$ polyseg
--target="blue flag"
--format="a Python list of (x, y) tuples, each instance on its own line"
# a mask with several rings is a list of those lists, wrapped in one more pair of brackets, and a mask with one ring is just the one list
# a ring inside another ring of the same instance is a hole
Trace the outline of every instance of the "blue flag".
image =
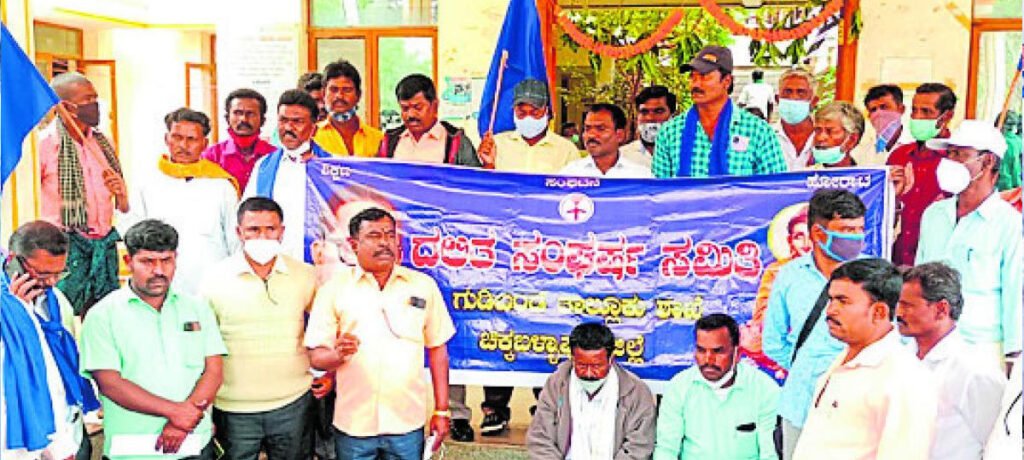
[(477, 127), (482, 138), (488, 128), (494, 101), (500, 64), (503, 51), (508, 53), (493, 130), (496, 133), (513, 130), (513, 90), (516, 84), (530, 77), (547, 83), (547, 74), (542, 41), (539, 16), (535, 0), (512, 0), (509, 5), (501, 33), (499, 37), (482, 96)]
[(5, 25), (0, 24), (0, 92), (0, 190), (14, 169), (22, 156), (22, 144), (25, 137), (38, 122), (59, 99), (11, 35)]

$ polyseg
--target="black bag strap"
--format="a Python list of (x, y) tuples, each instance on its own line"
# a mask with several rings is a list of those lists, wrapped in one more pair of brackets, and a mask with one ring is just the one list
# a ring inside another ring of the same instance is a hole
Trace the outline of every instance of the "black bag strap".
[(809, 336), (815, 325), (820, 318), (823, 311), (829, 300), (828, 291), (828, 284), (826, 283), (802, 327), (797, 339), (792, 356), (791, 363), (795, 362), (796, 357), (798, 352)]

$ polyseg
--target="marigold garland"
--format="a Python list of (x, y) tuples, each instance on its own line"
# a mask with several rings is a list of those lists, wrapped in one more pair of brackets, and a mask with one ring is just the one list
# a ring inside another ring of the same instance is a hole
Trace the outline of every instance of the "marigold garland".
[(556, 21), (569, 37), (580, 46), (594, 54), (610, 58), (621, 59), (628, 58), (645, 53), (650, 50), (657, 44), (665, 39), (682, 20), (685, 14), (682, 9), (674, 10), (664, 22), (649, 36), (633, 44), (622, 46), (611, 45), (597, 42), (578, 28), (567, 15), (563, 15), (561, 8), (555, 6)]
[(738, 23), (719, 6), (715, 0), (699, 0), (700, 5), (722, 25), (728, 29), (735, 35), (744, 35), (760, 41), (775, 42), (798, 39), (806, 36), (816, 29), (822, 26), (827, 19), (840, 12), (844, 0), (832, 0), (813, 18), (792, 29), (776, 30), (748, 28)]

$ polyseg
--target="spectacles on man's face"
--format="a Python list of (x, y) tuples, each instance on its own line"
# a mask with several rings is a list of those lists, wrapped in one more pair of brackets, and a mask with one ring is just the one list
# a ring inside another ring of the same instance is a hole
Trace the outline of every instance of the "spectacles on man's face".
[(41, 271), (34, 267), (22, 256), (17, 256), (17, 258), (23, 267), (35, 278), (41, 281), (49, 281), (55, 284), (63, 280), (69, 275), (69, 271), (65, 269), (59, 272), (49, 272)]

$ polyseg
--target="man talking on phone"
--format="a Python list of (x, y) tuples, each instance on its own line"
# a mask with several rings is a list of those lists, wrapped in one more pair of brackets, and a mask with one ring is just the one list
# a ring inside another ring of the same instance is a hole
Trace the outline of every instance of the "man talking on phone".
[(0, 278), (0, 364), (4, 389), (0, 394), (0, 458), (16, 460), (91, 458), (91, 446), (83, 428), (82, 418), (85, 413), (98, 409), (99, 404), (90, 385), (78, 375), (78, 350), (71, 331), (74, 318), (72, 308), (66, 297), (55, 286), (65, 276), (69, 242), (65, 233), (59, 227), (44, 221), (33, 221), (20, 226), (11, 236), (9, 247), (11, 253), (4, 262), (4, 273)]

